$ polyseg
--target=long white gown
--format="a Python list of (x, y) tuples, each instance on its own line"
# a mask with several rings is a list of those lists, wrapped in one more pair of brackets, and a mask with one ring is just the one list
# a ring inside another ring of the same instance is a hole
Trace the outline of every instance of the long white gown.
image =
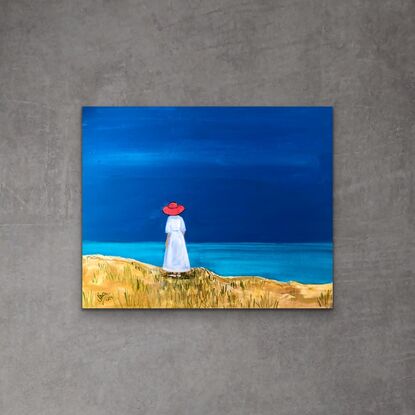
[(185, 241), (184, 236), (186, 229), (184, 221), (182, 217), (178, 215), (174, 216), (169, 216), (166, 223), (165, 231), (168, 235), (168, 241), (165, 252), (163, 267), (163, 269), (169, 272), (185, 272), (190, 270), (190, 264)]

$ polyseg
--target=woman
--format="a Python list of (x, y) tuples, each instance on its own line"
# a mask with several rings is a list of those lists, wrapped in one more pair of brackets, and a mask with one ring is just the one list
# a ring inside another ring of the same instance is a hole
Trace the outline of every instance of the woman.
[(185, 241), (184, 236), (186, 229), (183, 218), (178, 215), (185, 210), (185, 207), (175, 202), (172, 202), (163, 208), (163, 211), (168, 217), (166, 224), (165, 231), (167, 235), (166, 243), (166, 247), (163, 266), (163, 270), (177, 274), (176, 273), (186, 272), (190, 270), (190, 264)]

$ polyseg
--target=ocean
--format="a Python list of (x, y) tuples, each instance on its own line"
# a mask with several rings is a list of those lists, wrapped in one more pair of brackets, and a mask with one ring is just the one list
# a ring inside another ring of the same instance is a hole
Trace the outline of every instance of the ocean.
[[(192, 267), (205, 267), (222, 276), (259, 276), (282, 281), (297, 281), (303, 283), (331, 283), (333, 278), (333, 245), (329, 243), (188, 243), (187, 245), (190, 261)], [(83, 241), (83, 255), (98, 254), (129, 258), (153, 265), (162, 266), (164, 254), (164, 243), (158, 242), (139, 242), (129, 243), (97, 242)]]

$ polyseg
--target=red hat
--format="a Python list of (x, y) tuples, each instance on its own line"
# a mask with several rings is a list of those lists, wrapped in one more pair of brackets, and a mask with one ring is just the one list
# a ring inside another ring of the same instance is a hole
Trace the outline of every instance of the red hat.
[(163, 212), (167, 215), (178, 215), (184, 211), (185, 209), (185, 207), (175, 202), (171, 202), (166, 206), (162, 208)]

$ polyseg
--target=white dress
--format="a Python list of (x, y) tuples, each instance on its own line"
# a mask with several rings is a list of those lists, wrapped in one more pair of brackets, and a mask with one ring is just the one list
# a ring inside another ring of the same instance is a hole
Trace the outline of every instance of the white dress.
[(178, 215), (174, 216), (169, 216), (166, 223), (165, 231), (168, 235), (168, 240), (165, 252), (163, 267), (163, 269), (169, 272), (185, 272), (190, 270), (190, 264), (185, 241), (184, 236), (186, 229), (184, 221), (182, 217)]

